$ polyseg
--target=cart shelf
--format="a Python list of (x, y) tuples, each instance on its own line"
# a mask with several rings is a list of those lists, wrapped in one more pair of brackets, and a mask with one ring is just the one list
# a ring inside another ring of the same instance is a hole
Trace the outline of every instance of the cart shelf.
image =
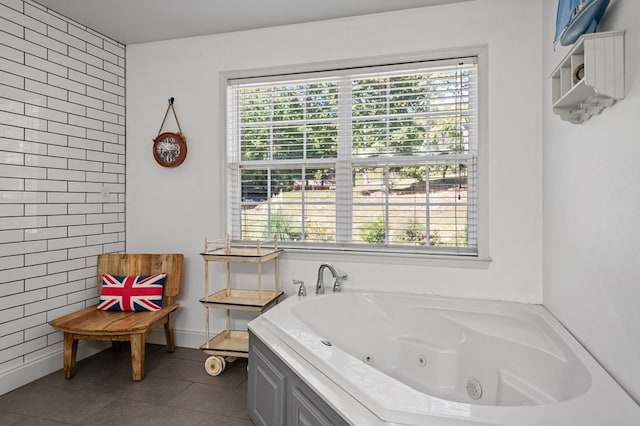
[(223, 331), (211, 339), (199, 348), (212, 355), (230, 356), (239, 357), (247, 357), (249, 344), (248, 335), (248, 331), (244, 330), (223, 330)]
[(281, 291), (271, 291), (267, 290), (259, 291), (255, 290), (233, 289), (224, 289), (200, 299), (200, 303), (213, 305), (217, 308), (225, 308), (237, 310), (241, 310), (262, 312), (278, 302), (280, 297), (285, 293)]
[(231, 247), (229, 249), (223, 248), (219, 248), (201, 253), (204, 259), (210, 261), (218, 261), (223, 262), (227, 261), (234, 262), (261, 263), (276, 258), (282, 251), (281, 249), (263, 248)]

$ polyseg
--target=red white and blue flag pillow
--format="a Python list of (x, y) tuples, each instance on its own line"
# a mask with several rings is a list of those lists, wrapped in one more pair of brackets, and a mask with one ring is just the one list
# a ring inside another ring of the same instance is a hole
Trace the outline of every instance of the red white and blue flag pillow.
[(165, 283), (166, 273), (159, 273), (152, 275), (130, 276), (114, 276), (105, 274), (102, 278), (102, 285), (98, 307), (99, 310), (112, 311), (156, 311), (162, 308), (162, 299), (164, 283)]

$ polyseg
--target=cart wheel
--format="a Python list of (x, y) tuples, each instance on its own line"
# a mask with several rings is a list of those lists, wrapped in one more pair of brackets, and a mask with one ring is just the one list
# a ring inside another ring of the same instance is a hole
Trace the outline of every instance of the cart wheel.
[(238, 357), (228, 356), (226, 357), (225, 358), (226, 363), (232, 363), (236, 361)]
[(205, 364), (205, 369), (209, 375), (214, 376), (218, 376), (225, 368), (226, 364), (224, 358), (219, 356), (211, 356), (206, 359)]

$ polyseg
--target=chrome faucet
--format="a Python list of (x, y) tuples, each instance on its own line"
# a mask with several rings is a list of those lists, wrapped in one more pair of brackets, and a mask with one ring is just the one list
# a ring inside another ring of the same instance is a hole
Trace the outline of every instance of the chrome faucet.
[(346, 279), (348, 275), (340, 275), (337, 271), (333, 265), (324, 263), (320, 265), (318, 272), (318, 277), (316, 287), (316, 294), (324, 294), (324, 286), (323, 277), (324, 269), (329, 269), (335, 281), (334, 283), (333, 290), (335, 292), (340, 292), (342, 280)]

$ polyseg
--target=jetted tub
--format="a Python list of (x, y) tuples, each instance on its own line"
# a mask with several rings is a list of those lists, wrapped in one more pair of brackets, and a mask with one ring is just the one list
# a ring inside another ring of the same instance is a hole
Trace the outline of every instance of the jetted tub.
[[(329, 389), (327, 403), (346, 398), (370, 411), (381, 424), (439, 425), (479, 424), (502, 425), (598, 425), (640, 425), (640, 408), (543, 306), (388, 293), (347, 291), (306, 298), (290, 297), (251, 323), (249, 328), (260, 338), (260, 330), (277, 340), (271, 346), (291, 348), (288, 365), (297, 364), (296, 357), (308, 367), (297, 373), (310, 384), (324, 382), (322, 389)], [(348, 419), (349, 405), (342, 401), (337, 411)]]

